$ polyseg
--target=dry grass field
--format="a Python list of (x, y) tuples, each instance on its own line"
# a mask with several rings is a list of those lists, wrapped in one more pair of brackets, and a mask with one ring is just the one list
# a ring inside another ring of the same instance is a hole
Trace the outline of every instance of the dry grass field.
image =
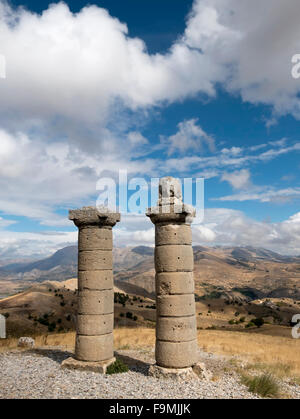
[[(202, 330), (198, 332), (198, 343), (200, 348), (207, 352), (224, 355), (231, 359), (231, 364), (236, 368), (242, 367), (243, 369), (267, 372), (279, 377), (293, 377), (299, 384), (300, 380), (300, 361), (299, 357), (300, 345), (300, 340), (284, 337), (267, 335), (256, 333), (251, 333), (211, 330)], [(151, 328), (117, 328), (114, 332), (115, 349), (146, 349), (153, 348), (155, 341), (155, 330)], [(36, 346), (57, 346), (64, 347), (70, 350), (74, 349), (75, 336), (74, 332), (36, 336)], [(0, 340), (0, 353), (17, 347), (17, 339), (13, 339)]]

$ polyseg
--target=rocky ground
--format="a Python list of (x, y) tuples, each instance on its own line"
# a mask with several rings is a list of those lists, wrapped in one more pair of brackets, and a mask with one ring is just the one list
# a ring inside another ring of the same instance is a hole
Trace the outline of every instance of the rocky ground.
[[(129, 372), (120, 374), (108, 375), (103, 375), (91, 372), (74, 371), (61, 369), (60, 365), (63, 360), (70, 356), (69, 352), (64, 351), (60, 348), (43, 348), (27, 351), (12, 351), (0, 354), (0, 398), (70, 398), (74, 399), (85, 398), (117, 399), (136, 398), (169, 398), (173, 399), (188, 398), (206, 398), (210, 399), (231, 398), (258, 398), (254, 394), (250, 393), (245, 386), (240, 383), (240, 379), (227, 359), (218, 355), (200, 352), (200, 361), (205, 363), (207, 368), (212, 374), (212, 379), (208, 381), (199, 379), (185, 382), (178, 382), (167, 379), (156, 379), (147, 375), (150, 364), (154, 362), (154, 353), (150, 350), (122, 350), (117, 352), (116, 356), (124, 361), (129, 367)], [(285, 384), (284, 391), (294, 398), (300, 398), (300, 387)]]

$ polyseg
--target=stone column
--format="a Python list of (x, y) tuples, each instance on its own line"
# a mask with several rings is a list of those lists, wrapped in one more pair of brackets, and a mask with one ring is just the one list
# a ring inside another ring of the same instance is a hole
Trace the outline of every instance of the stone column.
[(78, 303), (76, 329), (75, 360), (70, 358), (64, 362), (64, 367), (86, 369), (105, 373), (107, 366), (114, 362), (113, 351), (114, 296), (113, 285), (113, 270), (112, 251), (113, 247), (112, 234), (112, 228), (120, 219), (120, 213), (100, 212), (97, 208), (91, 207), (83, 207), (85, 208), (69, 211), (69, 217), (79, 229), (78, 242)]
[(160, 179), (159, 188), (159, 199), (157, 207), (150, 208), (146, 214), (155, 225), (155, 255), (157, 316), (156, 321), (156, 347), (155, 351), (156, 365), (151, 367), (149, 373), (156, 376), (171, 376), (187, 378), (195, 375), (192, 368), (197, 364), (197, 354), (198, 350), (194, 290), (193, 269), (193, 256), (191, 226), (190, 225), (195, 214), (194, 207), (183, 204), (180, 183), (177, 179), (167, 177)]

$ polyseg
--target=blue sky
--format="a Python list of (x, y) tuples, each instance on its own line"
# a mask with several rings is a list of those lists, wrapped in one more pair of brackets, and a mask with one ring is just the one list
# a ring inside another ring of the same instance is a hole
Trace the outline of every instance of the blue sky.
[[(112, 0), (93, 2), (89, 7), (85, 1), (70, 1), (49, 6), (47, 1), (13, 1), (8, 4), (0, 0), (0, 53), (6, 57), (7, 77), (0, 80), (0, 188), (0, 258), (39, 257), (76, 241), (76, 230), (67, 219), (68, 208), (95, 204), (97, 180), (103, 175), (115, 177), (119, 168), (128, 170), (130, 178), (138, 176), (147, 178), (165, 176), (205, 178), (205, 218), (203, 224), (193, 227), (194, 242), (203, 245), (260, 246), (288, 254), (300, 254), (300, 214), (299, 157), (300, 81), (291, 78), (292, 56), (300, 51), (299, 2), (292, 0), (287, 4), (282, 0), (265, 0), (263, 7), (258, 0), (242, 4), (237, 0), (142, 0)], [(125, 216), (115, 232), (115, 245), (153, 244), (153, 228), (147, 217), (137, 217)]]

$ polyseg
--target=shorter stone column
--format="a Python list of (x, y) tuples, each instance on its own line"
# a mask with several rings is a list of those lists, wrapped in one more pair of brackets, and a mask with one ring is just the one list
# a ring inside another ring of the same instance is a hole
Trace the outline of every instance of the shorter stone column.
[(112, 228), (120, 219), (120, 213), (100, 212), (95, 207), (85, 207), (78, 210), (70, 210), (69, 217), (79, 229), (78, 242), (78, 303), (76, 327), (75, 359), (70, 358), (63, 362), (63, 366), (70, 368), (87, 369), (105, 373), (108, 365), (115, 361), (113, 354), (114, 293), (113, 288), (113, 270), (112, 251), (113, 247)]

